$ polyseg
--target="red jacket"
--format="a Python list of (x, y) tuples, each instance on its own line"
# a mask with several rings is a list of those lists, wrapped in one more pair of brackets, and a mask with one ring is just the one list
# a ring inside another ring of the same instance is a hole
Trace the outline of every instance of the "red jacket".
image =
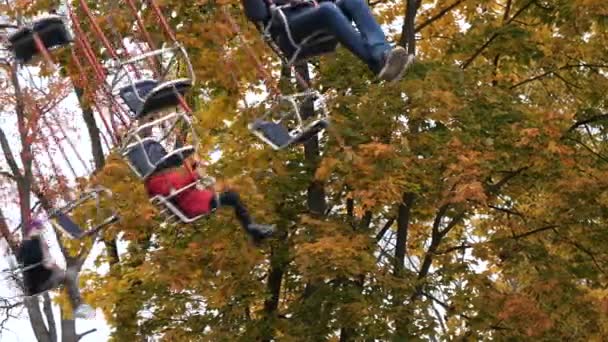
[[(161, 173), (150, 176), (145, 183), (146, 188), (150, 197), (158, 195), (167, 196), (172, 192), (172, 189), (176, 191), (196, 181), (198, 178), (195, 173), (181, 168), (176, 168)], [(207, 189), (199, 189), (195, 186), (190, 188), (173, 197), (172, 200), (187, 217), (192, 218), (202, 214), (208, 214), (211, 210), (211, 203), (214, 197), (214, 191)]]

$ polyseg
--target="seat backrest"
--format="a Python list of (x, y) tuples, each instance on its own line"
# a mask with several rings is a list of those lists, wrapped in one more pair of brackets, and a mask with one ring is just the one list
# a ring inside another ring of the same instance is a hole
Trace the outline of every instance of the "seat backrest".
[(140, 143), (132, 144), (126, 154), (130, 164), (141, 177), (144, 178), (157, 171), (168, 168), (182, 166), (186, 158), (190, 156), (194, 151), (193, 146), (187, 146), (170, 153), (157, 141), (152, 138), (146, 138)]
[(139, 118), (146, 116), (146, 115), (166, 108), (175, 107), (180, 104), (179, 95), (184, 96), (191, 87), (191, 80), (184, 78), (180, 79), (164, 82), (155, 87), (148, 95), (145, 102), (142, 105), (137, 116)]
[(52, 221), (55, 226), (70, 236), (71, 238), (76, 239), (80, 238), (84, 232), (67, 214), (61, 213), (56, 213)]
[[(120, 96), (132, 112), (134, 116), (139, 112), (143, 105), (143, 100), (158, 84), (158, 82), (154, 80), (142, 80), (136, 82), (132, 85), (125, 86), (118, 91)], [(141, 98), (142, 100), (138, 99)]]
[(263, 136), (265, 140), (268, 140), (271, 144), (276, 146), (276, 148), (281, 148), (290, 144), (292, 139), (289, 131), (286, 127), (281, 124), (270, 121), (256, 120), (251, 128), (258, 132)]
[(37, 33), (44, 46), (48, 49), (55, 47), (69, 44), (72, 41), (69, 33), (62, 18), (58, 16), (49, 16), (44, 18), (40, 19), (33, 23), (32, 28), (28, 27), (23, 28), (14, 33), (8, 38), (16, 58), (25, 63), (29, 62), (33, 56), (39, 52), (33, 37), (33, 32)]
[(167, 155), (166, 149), (157, 141), (150, 138), (149, 139), (145, 139), (140, 143), (133, 144), (126, 154), (127, 157), (131, 165), (140, 176), (144, 177), (152, 173), (156, 168), (157, 163)]
[(39, 35), (41, 39), (44, 43), (47, 48), (51, 48), (57, 46), (69, 44), (71, 40), (70, 34), (68, 32), (64, 22), (62, 18), (57, 16), (52, 16), (41, 19), (34, 24), (34, 31)]
[(255, 23), (262, 22), (270, 18), (270, 12), (264, 0), (242, 0), (243, 5), (245, 14), (247, 18), (251, 21)]

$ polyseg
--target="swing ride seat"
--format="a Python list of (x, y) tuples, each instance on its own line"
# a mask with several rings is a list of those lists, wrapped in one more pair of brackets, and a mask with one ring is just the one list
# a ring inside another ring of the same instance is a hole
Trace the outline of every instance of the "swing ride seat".
[[(276, 150), (279, 150), (294, 144), (302, 144), (328, 127), (330, 123), (324, 97), (317, 91), (309, 91), (311, 90), (280, 97), (278, 104), (287, 104), (289, 108), (281, 112), (279, 120), (272, 120), (274, 110), (269, 111), (262, 117), (247, 125), (251, 132), (263, 141), (268, 144)], [(306, 101), (312, 101), (313, 108), (317, 113), (316, 118), (303, 119), (300, 108)], [(292, 129), (284, 121), (293, 123)], [(315, 99), (319, 107), (315, 110)]]
[(28, 62), (39, 52), (33, 34), (37, 34), (46, 49), (50, 49), (71, 44), (71, 36), (67, 29), (61, 16), (55, 15), (49, 15), (35, 21), (29, 26), (23, 27), (11, 35), (8, 39), (15, 57), (20, 61), (24, 63)]
[[(284, 58), (288, 65), (290, 66), (297, 62), (307, 60), (311, 58), (333, 52), (337, 49), (338, 41), (335, 36), (325, 30), (321, 30), (313, 32), (309, 35), (299, 40), (295, 39), (293, 34), (289, 25), (289, 20), (284, 10), (290, 8), (295, 5), (289, 4), (278, 6), (272, 6), (269, 10), (269, 18), (265, 25), (257, 26), (261, 29), (266, 41), (270, 43), (271, 47)], [(248, 15), (249, 19), (255, 23), (259, 19)], [(310, 5), (314, 4), (311, 0)], [(262, 13), (257, 14), (262, 16)]]
[(119, 221), (119, 217), (116, 215), (112, 215), (105, 220), (101, 223), (97, 225), (86, 231), (84, 230), (70, 218), (67, 214), (61, 213), (56, 213), (51, 221), (52, 225), (62, 231), (68, 235), (73, 239), (80, 239), (91, 235), (107, 226)]
[(185, 215), (173, 201), (163, 196), (158, 195), (151, 198), (150, 201), (153, 205), (165, 207), (167, 209), (161, 210), (161, 214), (164, 214), (168, 216), (168, 221), (170, 221), (172, 216), (175, 217), (184, 223), (191, 223), (200, 219), (208, 216), (209, 213), (204, 214), (193, 217), (189, 217)]
[(250, 130), (257, 136), (276, 150), (280, 150), (293, 144), (299, 144), (304, 143), (317, 134), (329, 126), (329, 121), (326, 119), (322, 119), (316, 120), (301, 129), (295, 129), (291, 131), (280, 122), (266, 121), (259, 119), (249, 126)]
[(100, 193), (107, 193), (111, 198), (111, 192), (103, 187), (97, 187), (84, 192), (78, 199), (69, 203), (63, 207), (52, 211), (49, 214), (49, 218), (52, 225), (66, 234), (73, 239), (80, 239), (94, 234), (106, 227), (119, 221), (120, 217), (115, 213), (113, 213), (104, 219), (104, 221), (99, 223), (87, 230), (82, 229), (79, 225), (72, 220), (68, 213), (80, 205), (91, 199), (96, 199)]
[(155, 80), (143, 80), (137, 81), (130, 85), (124, 87), (119, 90), (119, 94), (130, 110), (133, 114), (133, 119), (140, 119), (152, 113), (168, 108), (178, 106), (180, 103), (179, 96), (185, 96), (192, 86), (192, 81), (188, 78), (181, 78), (160, 83)]
[[(287, 61), (287, 65), (292, 65), (298, 62), (307, 60), (315, 57), (334, 52), (337, 48), (338, 42), (334, 36), (325, 32), (321, 31), (306, 37), (299, 42), (295, 42), (290, 33), (279, 34), (273, 41), (282, 53)], [(289, 31), (289, 28), (284, 29)]]
[(166, 150), (158, 141), (151, 137), (147, 137), (139, 141), (127, 146), (123, 155), (127, 157), (127, 161), (132, 170), (142, 179), (145, 179), (155, 172), (167, 168), (181, 166), (186, 159), (195, 152), (195, 148), (190, 145), (179, 148), (169, 153)]

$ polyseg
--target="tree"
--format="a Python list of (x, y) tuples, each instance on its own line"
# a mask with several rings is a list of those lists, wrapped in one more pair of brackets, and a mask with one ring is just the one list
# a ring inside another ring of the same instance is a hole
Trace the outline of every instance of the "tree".
[[(56, 156), (63, 156), (70, 170), (74, 173), (73, 163), (77, 156), (86, 170), (87, 162), (79, 155), (71, 155), (72, 160), (67, 159), (67, 155), (63, 149), (71, 132), (67, 123), (80, 113), (70, 113), (60, 106), (71, 92), (70, 79), (61, 76), (60, 71), (43, 58), (38, 59), (35, 63), (39, 70), (22, 66), (7, 52), (2, 52), (0, 63), (3, 72), (0, 77), (8, 90), (1, 98), (3, 108), (15, 122), (15, 127), (4, 126), (0, 131), (0, 146), (4, 156), (3, 160), (2, 181), (17, 189), (17, 196), (8, 201), (16, 201), (20, 214), (21, 225), (17, 236), (9, 229), (4, 215), (0, 212), (0, 224), (2, 236), (8, 241), (9, 254), (16, 255), (18, 244), (18, 240), (23, 228), (32, 218), (32, 199), (38, 201), (45, 210), (49, 211), (54, 208), (58, 200), (66, 199), (69, 181), (61, 167), (56, 164)], [(11, 311), (25, 305), (36, 338), (40, 341), (58, 341), (56, 321), (52, 308), (53, 304), (49, 293), (40, 296), (44, 300), (41, 307), (38, 297), (26, 298), (21, 301), (4, 300), (7, 319), (12, 316)], [(58, 238), (63, 256), (68, 267), (75, 269), (79, 272), (91, 248), (90, 244), (71, 243)], [(63, 301), (60, 320), (62, 341), (77, 341), (95, 330), (77, 334), (72, 312), (66, 306), (68, 301)], [(18, 24), (23, 22), (22, 18), (35, 13), (48, 4), (31, 4), (24, 7), (8, 2), (1, 7), (8, 16)], [(89, 130), (91, 145), (97, 167), (103, 167), (103, 155), (99, 158), (100, 145), (99, 132), (93, 119), (88, 121), (87, 126)], [(71, 289), (67, 292), (73, 293), (77, 284), (68, 282), (66, 286)], [(85, 109), (81, 115), (91, 119), (93, 114)], [(78, 154), (75, 145), (68, 140), (73, 150)], [(77, 92), (77, 98), (81, 98), (82, 94)], [(57, 58), (63, 58), (58, 53)]]
[[(240, 191), (257, 219), (277, 223), (282, 234), (261, 248), (252, 247), (226, 211), (191, 225), (166, 225), (147, 201), (144, 189), (118, 155), (113, 154), (92, 181), (112, 187), (124, 219), (105, 237), (121, 237), (129, 249), (108, 275), (88, 274), (94, 302), (103, 309), (118, 341), (158, 335), (167, 340), (351, 340), (368, 339), (391, 340), (513, 339), (520, 340), (599, 340), (606, 334), (605, 245), (606, 200), (606, 52), (605, 4), (600, 1), (563, 1), (553, 4), (532, 0), (422, 1), (372, 3), (381, 22), (390, 24), (403, 19), (401, 36), (395, 38), (419, 59), (403, 81), (393, 85), (371, 83), (366, 67), (343, 48), (297, 69), (305, 76), (309, 71), (315, 88), (323, 91), (331, 106), (332, 128), (303, 147), (277, 152), (264, 147), (245, 127), (263, 108), (244, 99), (276, 80), (263, 75), (284, 75), (281, 92), (293, 91), (296, 87), (241, 12), (239, 3), (206, 3), (162, 2), (169, 23), (187, 48), (200, 82), (188, 100), (195, 105), (196, 128), (202, 137), (201, 151), (221, 150), (222, 157), (209, 171)], [(164, 37), (148, 6), (139, 12), (156, 43)], [(99, 6), (100, 22), (107, 26), (107, 19), (129, 16), (129, 9)], [(225, 16), (225, 9), (239, 26), (238, 34)], [(131, 28), (116, 26), (120, 34), (127, 35)], [(136, 30), (133, 34), (139, 40), (144, 33)]]

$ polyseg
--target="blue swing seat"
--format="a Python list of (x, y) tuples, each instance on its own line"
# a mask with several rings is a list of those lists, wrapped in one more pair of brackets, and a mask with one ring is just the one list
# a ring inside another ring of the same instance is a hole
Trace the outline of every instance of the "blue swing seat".
[(160, 83), (155, 80), (143, 80), (137, 81), (130, 85), (121, 88), (118, 93), (130, 110), (134, 119), (141, 119), (149, 114), (180, 105), (179, 96), (185, 96), (192, 86), (191, 80), (187, 78), (181, 78)]
[(46, 49), (50, 49), (62, 46), (69, 45), (72, 41), (71, 36), (66, 27), (62, 17), (55, 15), (50, 15), (35, 21), (32, 25), (20, 29), (11, 35), (8, 39), (12, 50), (16, 59), (23, 63), (28, 63), (36, 55), (40, 52), (34, 39), (34, 34), (37, 34)]
[(127, 157), (127, 162), (132, 169), (140, 178), (145, 179), (156, 171), (168, 168), (181, 166), (188, 157), (193, 154), (195, 150), (193, 146), (185, 146), (168, 153), (164, 147), (157, 141), (153, 138), (148, 137), (129, 145), (123, 155)]

